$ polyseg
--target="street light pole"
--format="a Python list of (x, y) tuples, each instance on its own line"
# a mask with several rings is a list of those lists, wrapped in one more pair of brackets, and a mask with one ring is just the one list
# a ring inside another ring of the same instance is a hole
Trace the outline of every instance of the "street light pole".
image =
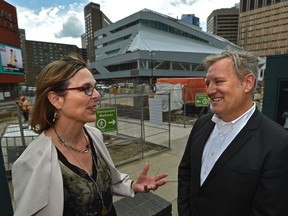
[(151, 72), (150, 85), (152, 92), (153, 90), (153, 85), (154, 85), (153, 81), (154, 73), (153, 75), (154, 71), (153, 56), (154, 54), (155, 56), (155, 52), (152, 50), (149, 51), (150, 57), (150, 64)]

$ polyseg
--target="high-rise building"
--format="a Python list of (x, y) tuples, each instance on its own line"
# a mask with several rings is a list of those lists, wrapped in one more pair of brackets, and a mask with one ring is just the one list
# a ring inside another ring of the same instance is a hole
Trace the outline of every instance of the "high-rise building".
[(81, 42), (82, 48), (88, 49), (87, 48), (86, 36), (85, 33), (81, 35)]
[(45, 42), (37, 41), (25, 40), (25, 52), (24, 54), (25, 62), (26, 82), (27, 86), (35, 86), (36, 80), (41, 69), (52, 61), (57, 60), (67, 55), (72, 52), (78, 53), (82, 56), (84, 60), (87, 60), (86, 49), (79, 48), (75, 45), (61, 44), (57, 43)]
[(210, 33), (223, 37), (231, 42), (237, 45), (238, 25), (239, 13), (239, 9), (235, 7), (232, 8), (226, 8), (214, 10), (208, 17), (207, 20), (207, 32)]
[(195, 26), (199, 27), (199, 18), (194, 15), (196, 14), (182, 14), (180, 21), (184, 21), (183, 22), (191, 24)]
[(288, 54), (288, 0), (241, 0), (240, 3), (239, 28), (238, 37), (238, 45), (247, 50), (254, 52), (259, 56), (265, 56), (279, 54)]
[(25, 43), (26, 37), (26, 33), (25, 29), (19, 29), (20, 44), (20, 45), (23, 50), (22, 44)]
[(88, 64), (95, 61), (95, 55), (94, 50), (95, 52), (94, 36), (94, 32), (102, 28), (111, 24), (112, 23), (107, 17), (100, 9), (100, 5), (92, 2), (90, 3), (84, 7), (85, 28), (86, 43), (87, 51)]
[(20, 45), (22, 53), (23, 61), (24, 69), (25, 67), (25, 61), (24, 57), (25, 49), (26, 33), (25, 29), (19, 29)]

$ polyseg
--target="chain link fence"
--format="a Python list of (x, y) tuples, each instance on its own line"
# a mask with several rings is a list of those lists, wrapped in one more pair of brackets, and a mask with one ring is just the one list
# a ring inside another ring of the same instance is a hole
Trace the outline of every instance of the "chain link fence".
[[(154, 154), (170, 149), (170, 111), (162, 112), (162, 101), (158, 101), (161, 106), (151, 107), (153, 99), (149, 94), (108, 94), (98, 102), (98, 108), (109, 107), (116, 107), (118, 116), (117, 131), (103, 132), (104, 141), (116, 166)], [(4, 163), (8, 178), (11, 178), (11, 169), (14, 162), (20, 155), (26, 147), (38, 134), (34, 133), (27, 122), (24, 122), (21, 109), (17, 103), (0, 106), (0, 142)], [(166, 101), (170, 100), (170, 93), (165, 93)], [(88, 123), (96, 127), (96, 122), (92, 123)], [(33, 104), (30, 105), (33, 110)]]
[(20, 155), (26, 147), (37, 135), (37, 134), (32, 131), (29, 126), (28, 122), (24, 122), (24, 119), (22, 115), (22, 111), (20, 105), (16, 104), (9, 104), (0, 106), (0, 141), (2, 154), (6, 171), (9, 179), (10, 178), (12, 165), (14, 162)]

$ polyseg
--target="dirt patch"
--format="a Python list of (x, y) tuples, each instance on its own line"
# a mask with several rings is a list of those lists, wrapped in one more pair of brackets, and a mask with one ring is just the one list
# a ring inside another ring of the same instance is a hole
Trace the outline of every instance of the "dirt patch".
[(158, 145), (151, 143), (147, 142), (142, 145), (142, 143), (141, 142), (136, 140), (132, 140), (128, 138), (118, 137), (112, 137), (108, 135), (104, 135), (104, 143), (105, 143), (112, 158), (114, 163), (117, 164), (121, 163), (127, 160), (143, 156), (142, 155), (142, 150), (145, 156), (146, 156), (153, 153), (163, 151), (163, 150), (167, 149), (167, 147)]

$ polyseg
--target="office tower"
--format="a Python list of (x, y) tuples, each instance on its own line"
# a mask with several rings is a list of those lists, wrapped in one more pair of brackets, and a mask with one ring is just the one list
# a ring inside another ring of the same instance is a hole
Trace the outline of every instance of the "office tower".
[(92, 2), (87, 5), (86, 5), (84, 9), (85, 27), (86, 45), (87, 49), (87, 53), (88, 63), (95, 62), (95, 47), (94, 36), (94, 32), (102, 28), (111, 24), (112, 23), (107, 17), (100, 9), (100, 5)]
[(85, 33), (81, 35), (81, 42), (82, 48), (88, 49), (87, 48), (86, 35)]
[(247, 50), (254, 52), (258, 55), (264, 57), (264, 56), (280, 54), (288, 54), (288, 39), (287, 35), (288, 29), (288, 0), (241, 0), (240, 3), (239, 28), (238, 37), (238, 45), (242, 47)]
[(196, 14), (182, 14), (182, 15), (180, 20), (182, 21), (196, 26), (199, 27), (199, 18), (194, 15)]
[(224, 38), (237, 45), (238, 25), (239, 13), (239, 9), (234, 7), (235, 8), (226, 8), (214, 10), (208, 17), (207, 20), (207, 32), (210, 33), (215, 34)]

